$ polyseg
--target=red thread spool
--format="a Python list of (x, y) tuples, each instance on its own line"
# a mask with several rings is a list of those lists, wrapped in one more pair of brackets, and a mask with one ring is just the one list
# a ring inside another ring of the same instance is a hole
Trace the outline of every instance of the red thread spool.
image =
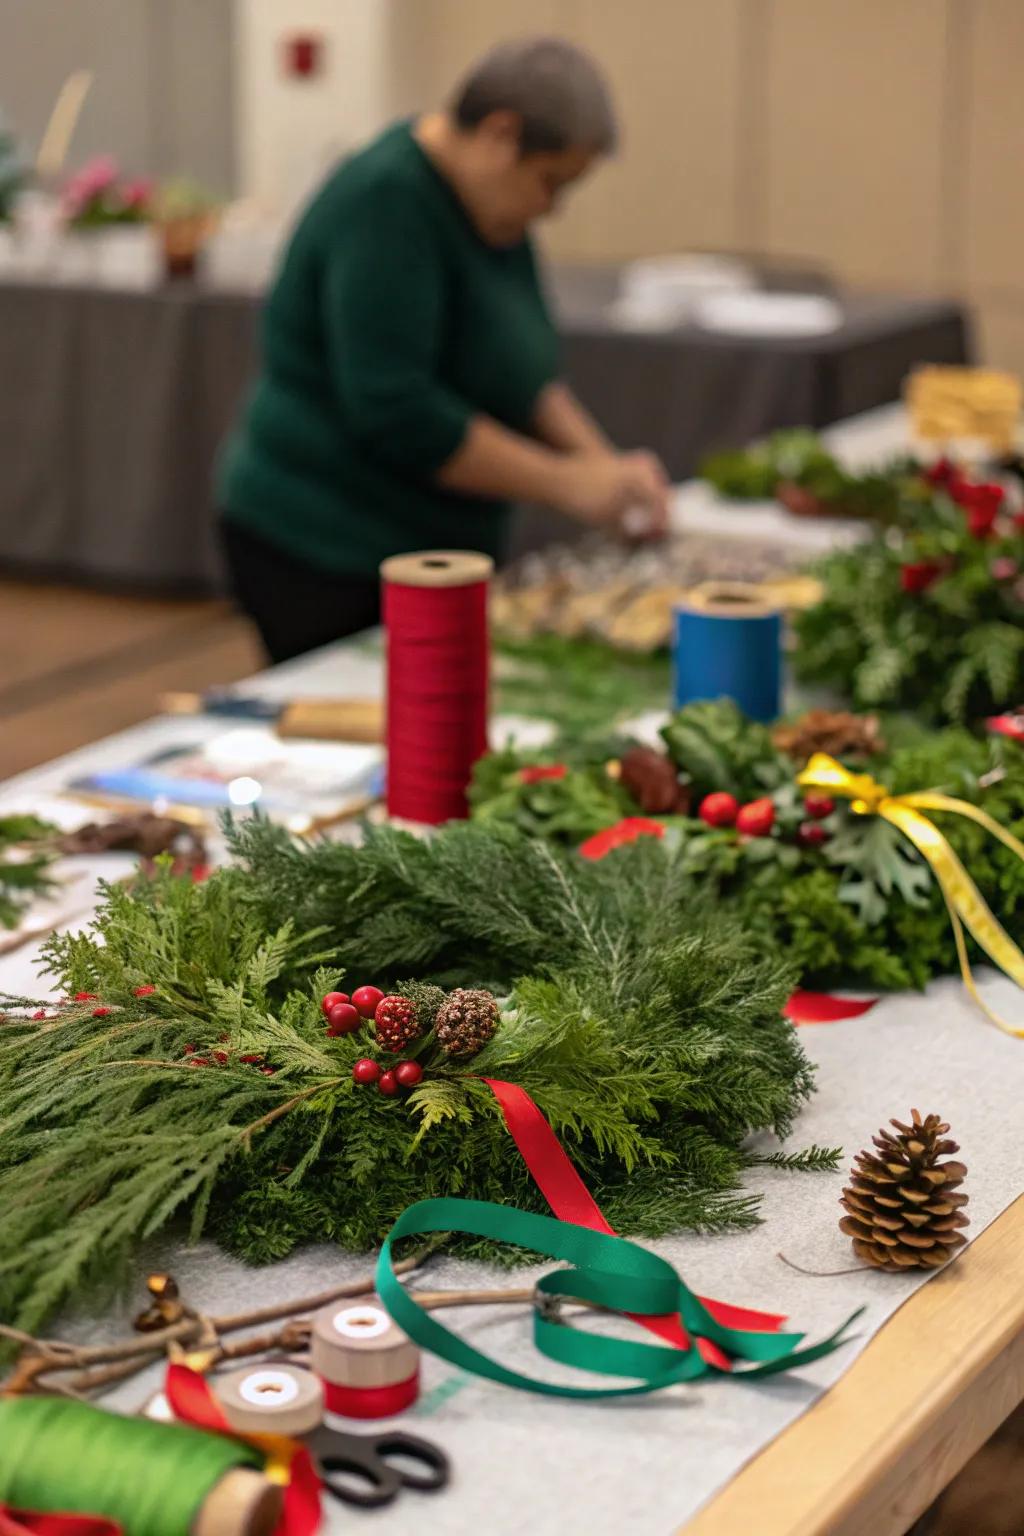
[(391, 557), (382, 564), (383, 609), (387, 638), (387, 715), (386, 740), (388, 759), (387, 808), (392, 817), (432, 825), (468, 815), (466, 793), (475, 761), (487, 751), (489, 672), (487, 593), (494, 562), (487, 556), (468, 552), (438, 551)]
[(419, 1391), (419, 1351), (375, 1301), (330, 1304), (314, 1316), (311, 1339), (311, 1365), (323, 1383), (326, 1412), (357, 1418), (376, 1418), (398, 1414), (415, 1402)]

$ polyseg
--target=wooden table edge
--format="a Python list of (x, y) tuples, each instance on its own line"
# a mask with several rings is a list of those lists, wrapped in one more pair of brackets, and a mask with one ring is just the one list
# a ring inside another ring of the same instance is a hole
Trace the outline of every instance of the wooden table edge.
[(958, 1260), (915, 1293), (886, 1323), (846, 1373), (677, 1532), (677, 1536), (730, 1536), (754, 1528), (760, 1536), (901, 1536), (1024, 1396), (1024, 1198), (1019, 1197), (969, 1245)]

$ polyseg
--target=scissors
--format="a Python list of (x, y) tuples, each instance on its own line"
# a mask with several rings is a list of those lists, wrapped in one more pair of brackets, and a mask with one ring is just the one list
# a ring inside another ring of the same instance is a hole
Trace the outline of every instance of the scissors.
[[(442, 1449), (432, 1443), (401, 1431), (390, 1431), (377, 1434), (361, 1434), (339, 1431), (324, 1425), (304, 1438), (317, 1465), (325, 1488), (341, 1502), (359, 1507), (374, 1508), (390, 1504), (404, 1487), (426, 1492), (436, 1491), (446, 1486), (450, 1478), (450, 1464)], [(409, 1461), (421, 1464), (425, 1470), (421, 1473), (407, 1467)], [(401, 1458), (396, 1465), (389, 1457)]]

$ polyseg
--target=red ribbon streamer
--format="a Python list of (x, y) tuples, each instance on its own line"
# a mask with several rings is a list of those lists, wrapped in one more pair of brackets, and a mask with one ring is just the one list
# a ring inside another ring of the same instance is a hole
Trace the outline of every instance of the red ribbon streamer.
[(0, 1536), (123, 1536), (123, 1528), (118, 1524), (104, 1517), (71, 1513), (43, 1513), (14, 1509), (5, 1504), (0, 1506)]
[(1024, 716), (1020, 711), (987, 718), (985, 723), (989, 733), (1003, 735), (1019, 743), (1024, 743)]
[[(168, 1402), (175, 1417), (198, 1428), (236, 1440), (245, 1439), (232, 1429), (205, 1379), (197, 1372), (182, 1364), (171, 1363), (166, 1373), (165, 1391)], [(320, 1480), (308, 1449), (300, 1445), (291, 1461), (289, 1482), (285, 1489), (282, 1516), (272, 1536), (315, 1536), (321, 1525)]]
[(830, 994), (797, 989), (790, 997), (783, 1010), (783, 1015), (796, 1025), (829, 1023), (862, 1016), (872, 1009), (879, 1000), (878, 998), (862, 999), (842, 998)]
[[(508, 1128), (529, 1171), (557, 1218), (611, 1235), (616, 1235), (575, 1169), (540, 1109), (522, 1087), (501, 1080), (482, 1079), (495, 1095)], [(741, 1308), (709, 1298), (699, 1298), (715, 1319), (725, 1326), (753, 1331), (775, 1331), (785, 1320), (785, 1316)], [(690, 1349), (690, 1339), (677, 1315), (668, 1314), (659, 1316), (631, 1315), (632, 1320), (680, 1349)], [(712, 1342), (698, 1337), (696, 1346), (705, 1360), (727, 1370), (731, 1367), (728, 1357)]]
[(635, 842), (642, 836), (664, 837), (665, 824), (646, 817), (625, 817), (617, 823), (593, 835), (582, 843), (577, 850), (581, 857), (594, 861), (600, 860), (616, 848)]

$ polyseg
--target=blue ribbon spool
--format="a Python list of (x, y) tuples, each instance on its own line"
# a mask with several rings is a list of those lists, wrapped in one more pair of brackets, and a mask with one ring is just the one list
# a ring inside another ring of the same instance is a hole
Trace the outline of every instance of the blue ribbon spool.
[(768, 723), (780, 714), (782, 677), (782, 616), (779, 608), (756, 587), (748, 584), (708, 582), (692, 591), (676, 606), (673, 656), (675, 705), (678, 709), (694, 702), (730, 697), (749, 718)]

